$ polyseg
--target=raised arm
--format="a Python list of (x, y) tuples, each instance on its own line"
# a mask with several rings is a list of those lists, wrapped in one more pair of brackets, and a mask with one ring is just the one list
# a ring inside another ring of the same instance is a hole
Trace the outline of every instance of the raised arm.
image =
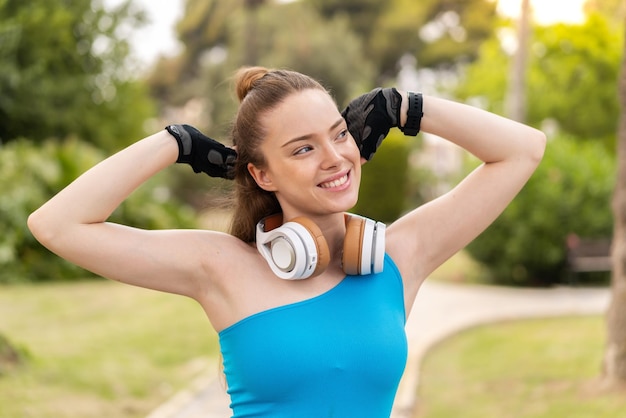
[[(421, 130), (441, 137), (460, 146), (484, 162), (450, 192), (408, 213), (387, 228), (387, 252), (394, 258), (404, 277), (407, 308), (410, 307), (422, 281), (448, 258), (468, 244), (491, 224), (520, 190), (534, 171), (542, 158), (546, 140), (543, 133), (535, 129), (474, 107), (430, 96), (423, 96), (422, 107)], [(408, 107), (407, 93), (384, 89), (367, 98), (366, 103), (376, 103), (384, 93), (384, 106), (379, 103), (374, 106), (360, 106), (365, 109), (370, 109), (371, 114), (356, 124), (357, 129), (349, 129), (362, 149), (370, 149), (372, 154), (362, 156), (370, 159), (381, 140), (360, 134), (364, 132), (384, 132), (393, 126), (405, 127)], [(367, 120), (373, 125), (366, 130)], [(349, 111), (347, 119), (350, 127)]]
[(176, 162), (186, 162), (199, 171), (206, 171), (192, 161), (190, 151), (192, 137), (184, 137), (164, 130), (139, 141), (94, 166), (51, 199), (29, 217), (28, 225), (35, 237), (45, 246), (60, 256), (101, 276), (143, 287), (191, 296), (197, 295), (206, 284), (202, 280), (207, 274), (203, 261), (207, 255), (202, 251), (209, 251), (221, 241), (235, 239), (227, 235), (205, 231), (176, 230), (150, 231), (105, 222), (114, 210), (137, 188), (156, 173)]
[(488, 227), (506, 207), (527, 181), (541, 160), (545, 146), (545, 135), (538, 130), (474, 107), (433, 97), (424, 97), (424, 115), (421, 126), (423, 131), (437, 135), (458, 145), (479, 158), (483, 163), (450, 192), (418, 208), (396, 221), (389, 229), (389, 238), (392, 245), (389, 249), (402, 265), (403, 272), (411, 282), (408, 287), (414, 292), (429, 274), (451, 256), (464, 247)]

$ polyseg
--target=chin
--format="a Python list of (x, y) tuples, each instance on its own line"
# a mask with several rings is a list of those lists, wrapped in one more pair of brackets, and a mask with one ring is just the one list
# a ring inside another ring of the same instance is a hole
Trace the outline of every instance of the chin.
[(345, 203), (339, 203), (337, 206), (336, 212), (348, 212), (357, 204), (358, 200), (358, 195), (354, 198), (349, 200), (350, 201), (345, 201)]

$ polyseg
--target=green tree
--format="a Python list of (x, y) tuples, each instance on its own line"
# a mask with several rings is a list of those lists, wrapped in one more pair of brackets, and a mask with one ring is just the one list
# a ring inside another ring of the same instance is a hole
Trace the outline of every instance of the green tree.
[[(534, 28), (526, 91), (527, 101), (526, 113), (528, 123), (537, 127), (547, 119), (555, 120), (563, 133), (582, 139), (603, 140), (609, 147), (613, 142), (615, 135), (615, 123), (618, 113), (618, 105), (616, 95), (616, 82), (623, 37), (600, 14), (593, 14), (582, 24), (558, 24)], [(480, 98), (488, 109), (497, 113), (503, 113), (508, 71), (502, 71), (510, 66), (510, 60), (499, 39), (494, 38), (482, 45), (479, 59), (468, 67), (455, 95), (463, 99)]]
[(621, 27), (623, 23), (623, 18), (626, 14), (626, 3), (622, 0), (585, 0), (584, 9), (587, 14), (599, 13), (605, 17), (617, 27)]
[(185, 10), (183, 16), (176, 25), (176, 31), (180, 40), (185, 46), (185, 51), (180, 57), (180, 81), (185, 81), (197, 77), (199, 68), (203, 54), (212, 47), (219, 45), (227, 45), (230, 41), (228, 35), (228, 28), (229, 22), (233, 15), (239, 11), (244, 4), (244, 0), (227, 1), (223, 0), (185, 0)]
[(383, 12), (389, 8), (389, 2), (382, 2), (378, 0), (345, 0), (341, 1), (335, 0), (304, 0), (312, 5), (325, 18), (332, 18), (338, 15), (350, 16), (350, 25), (356, 34), (365, 39), (369, 39), (374, 31), (379, 17)]
[[(351, 63), (357, 71), (343, 72), (343, 82), (335, 84), (336, 75), (322, 78), (330, 80), (339, 100), (343, 102), (340, 91), (341, 86), (353, 83), (355, 77), (362, 80), (369, 77), (365, 82), (360, 81), (366, 88), (388, 83), (396, 76), (398, 60), (407, 53), (416, 56), (420, 67), (445, 67), (472, 60), (477, 56), (478, 46), (491, 35), (496, 17), (495, 2), (487, 0), (430, 0), (422, 2), (399, 0), (384, 2), (369, 0), (303, 0), (289, 4), (268, 0), (187, 0), (185, 14), (176, 27), (179, 37), (185, 46), (185, 52), (175, 58), (163, 58), (150, 78), (150, 84), (160, 101), (181, 105), (198, 91), (201, 69), (216, 56), (235, 53), (238, 57), (238, 65), (249, 65), (268, 61), (263, 57), (281, 55), (280, 64), (290, 63), (286, 52), (282, 52), (272, 36), (283, 26), (293, 28), (295, 23), (304, 22), (288, 34), (293, 36), (292, 43), (319, 43), (320, 38), (332, 39), (331, 49), (314, 57), (326, 63), (315, 63), (315, 59), (300, 60), (306, 51), (303, 46), (297, 59), (291, 61), (297, 67), (314, 66), (313, 71), (303, 72), (319, 74), (320, 68), (333, 61), (334, 74), (349, 59), (354, 59), (353, 44), (359, 44), (360, 53), (357, 61)], [(343, 45), (348, 57), (335, 56), (334, 52)], [(281, 20), (287, 11), (297, 11), (300, 15), (291, 14), (291, 20)], [(275, 26), (268, 38), (268, 24)], [(303, 37), (311, 37), (310, 41), (303, 41)]]
[[(305, 73), (318, 80), (330, 90), (340, 106), (346, 103), (352, 95), (370, 87), (367, 82), (372, 79), (372, 67), (363, 56), (361, 42), (349, 29), (349, 20), (340, 17), (326, 20), (316, 13), (306, 4), (293, 3), (276, 7), (266, 7), (259, 11), (257, 29), (259, 39), (257, 43), (258, 55), (257, 63), (272, 68), (288, 68)], [(247, 43), (246, 37), (234, 35), (243, 31), (248, 22), (245, 16), (235, 22), (231, 28), (233, 42), (232, 55), (234, 67), (246, 63), (246, 51), (242, 42)]]
[(395, 128), (385, 139), (383, 144), (377, 151), (373, 159), (362, 166), (362, 180), (357, 204), (351, 211), (384, 222), (391, 223), (401, 216), (406, 208), (408, 188), (408, 155), (411, 141)]
[[(351, 96), (371, 88), (372, 67), (363, 56), (361, 41), (350, 31), (348, 19), (341, 17), (324, 20), (305, 1), (286, 4), (267, 2), (250, 9), (230, 7), (220, 35), (200, 42), (185, 48), (203, 50), (195, 64), (195, 77), (173, 80), (168, 73), (160, 69), (179, 66), (181, 77), (188, 73), (182, 68), (191, 64), (184, 55), (177, 64), (172, 61), (162, 61), (156, 71), (152, 74), (150, 83), (158, 90), (161, 101), (182, 105), (191, 99), (200, 97), (206, 103), (206, 114), (202, 128), (210, 131), (212, 135), (225, 137), (237, 105), (232, 94), (232, 85), (227, 81), (238, 67), (251, 64), (249, 28), (254, 17), (255, 56), (254, 63), (272, 68), (287, 68), (303, 72), (319, 80), (330, 90), (340, 106), (344, 105)], [(185, 16), (181, 22), (195, 21), (199, 28), (207, 24)], [(204, 19), (209, 19), (212, 14), (206, 13)], [(189, 0), (188, 11), (194, 0)], [(217, 5), (214, 10), (222, 10)]]
[(405, 54), (410, 54), (416, 57), (420, 67), (451, 67), (459, 62), (472, 61), (477, 55), (479, 46), (483, 41), (491, 36), (496, 18), (496, 2), (485, 0), (429, 0), (417, 2), (410, 0), (393, 0), (385, 2), (370, 0), (306, 0), (317, 8), (327, 18), (342, 15), (349, 17), (352, 28), (363, 40), (367, 59), (376, 65), (379, 83), (394, 77), (396, 73), (398, 60)]
[(114, 148), (143, 134), (142, 123), (152, 112), (145, 88), (131, 78), (126, 66), (130, 48), (119, 29), (124, 25), (135, 26), (142, 24), (142, 13), (134, 11), (129, 0), (114, 10), (106, 10), (100, 2), (88, 0), (0, 0), (0, 114), (0, 141), (5, 142), (24, 136), (39, 141), (49, 137), (62, 138), (74, 134), (98, 145)]
[(531, 123), (539, 124), (544, 118), (550, 117), (556, 120), (564, 132), (583, 138), (615, 138), (615, 122), (618, 116), (619, 108), (616, 93), (620, 58), (623, 39), (620, 33), (610, 27), (600, 14), (592, 14), (583, 25), (573, 25), (559, 24), (551, 28), (537, 28), (537, 39), (539, 43), (534, 46), (536, 53), (530, 76), (528, 116)]
[[(233, 40), (230, 28), (233, 19), (244, 17), (246, 23), (242, 28), (242, 32), (236, 36), (244, 35), (245, 41), (244, 46), (245, 52), (243, 65), (255, 65), (258, 57), (257, 44), (258, 39), (257, 30), (258, 11), (270, 2), (269, 0), (186, 0), (183, 16), (176, 24), (176, 32), (179, 39), (185, 46), (184, 50), (179, 56), (172, 58), (161, 58), (157, 64), (157, 68), (150, 77), (151, 84), (158, 98), (167, 101), (174, 100), (177, 104), (180, 99), (184, 100), (189, 97), (184, 93), (180, 96), (174, 96), (181, 88), (175, 85), (197, 81), (201, 76), (202, 64), (213, 47), (228, 48)], [(167, 73), (163, 74), (164, 69)]]

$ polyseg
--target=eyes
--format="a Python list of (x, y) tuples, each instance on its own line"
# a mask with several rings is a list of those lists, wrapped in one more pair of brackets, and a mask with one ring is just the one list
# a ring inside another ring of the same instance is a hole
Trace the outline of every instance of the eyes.
[[(314, 146), (310, 143), (309, 144), (298, 147), (293, 153), (293, 155), (303, 155), (313, 150)], [(346, 129), (342, 129), (333, 140), (335, 142), (341, 142), (345, 141), (348, 137), (348, 130)], [(314, 145), (314, 141), (310, 141), (313, 143)]]

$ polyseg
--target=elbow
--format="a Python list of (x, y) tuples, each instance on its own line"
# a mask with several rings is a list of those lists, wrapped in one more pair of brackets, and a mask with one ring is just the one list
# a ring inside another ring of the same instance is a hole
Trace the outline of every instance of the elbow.
[(44, 229), (43, 227), (43, 223), (39, 214), (37, 210), (28, 216), (27, 221), (27, 226), (33, 236), (41, 243), (41, 238), (40, 238), (43, 234)]
[(41, 213), (41, 209), (38, 210), (30, 214), (27, 220), (27, 226), (31, 233), (37, 240), (39, 242), (46, 247), (49, 247), (53, 239), (54, 234), (51, 227), (51, 222), (46, 221), (45, 216)]
[(543, 157), (546, 148), (547, 138), (544, 132), (533, 128), (531, 128), (532, 130), (525, 142), (528, 148), (527, 149), (529, 158), (536, 166), (540, 163)]

